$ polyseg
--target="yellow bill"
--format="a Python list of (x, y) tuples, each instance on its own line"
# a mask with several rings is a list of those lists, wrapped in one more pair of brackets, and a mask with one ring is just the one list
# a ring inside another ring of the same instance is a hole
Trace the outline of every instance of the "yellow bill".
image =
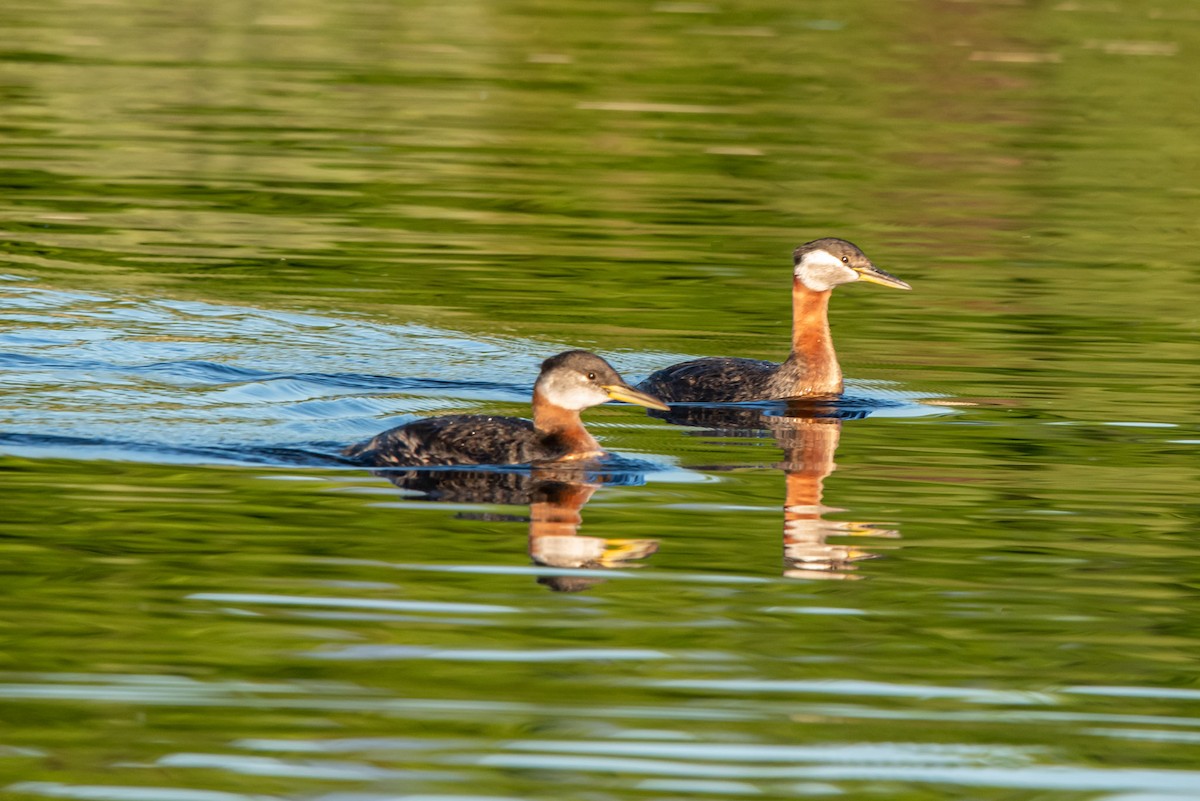
[(623, 384), (606, 385), (602, 387), (611, 399), (635, 404), (654, 409), (669, 411), (669, 406), (653, 396)]
[(859, 280), (899, 289), (908, 290), (912, 288), (909, 284), (885, 271), (871, 265), (866, 267), (854, 268), (859, 275)]

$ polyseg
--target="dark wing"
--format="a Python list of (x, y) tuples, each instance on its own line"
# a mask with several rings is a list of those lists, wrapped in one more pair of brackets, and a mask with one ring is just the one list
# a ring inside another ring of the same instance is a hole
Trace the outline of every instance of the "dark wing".
[(769, 428), (767, 409), (751, 406), (713, 405), (676, 405), (668, 412), (649, 410), (649, 415), (675, 425), (702, 428), (712, 432), (727, 436), (751, 436), (760, 435)]
[(768, 387), (771, 376), (779, 366), (771, 362), (739, 358), (705, 358), (677, 364), (655, 372), (642, 382), (638, 388), (658, 397), (668, 403), (704, 402), (721, 403), (770, 399)]
[(347, 448), (344, 453), (364, 464), (377, 466), (490, 465), (520, 464), (551, 457), (535, 431), (532, 422), (518, 418), (477, 415), (448, 415), (417, 420), (386, 431), (367, 441)]

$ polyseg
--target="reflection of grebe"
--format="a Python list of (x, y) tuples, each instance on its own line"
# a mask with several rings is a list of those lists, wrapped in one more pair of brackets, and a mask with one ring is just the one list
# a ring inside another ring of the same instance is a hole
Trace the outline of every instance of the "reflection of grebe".
[(629, 540), (582, 536), (577, 533), (582, 523), (581, 510), (601, 484), (613, 481), (629, 482), (629, 476), (620, 477), (588, 471), (578, 464), (566, 463), (529, 470), (432, 470), (380, 471), (376, 473), (401, 488), (417, 492), (429, 500), (488, 504), (528, 504), (530, 509), (528, 551), (535, 564), (564, 570), (553, 574), (539, 576), (538, 582), (556, 591), (580, 591), (604, 580), (602, 576), (567, 572), (571, 570), (598, 570), (638, 566), (635, 562), (657, 552), (657, 540)]
[(823, 482), (836, 468), (834, 457), (840, 438), (842, 420), (837, 418), (800, 418), (780, 417), (775, 419), (770, 429), (784, 453), (785, 493), (783, 539), (785, 568), (784, 575), (793, 578), (851, 578), (857, 561), (878, 556), (868, 551), (841, 543), (831, 543), (826, 540), (831, 535), (868, 535), (874, 537), (898, 537), (898, 532), (859, 522), (824, 520), (823, 515), (828, 511), (838, 511), (822, 504)]
[[(646, 539), (611, 539), (578, 535), (578, 530), (582, 523), (581, 511), (597, 488), (598, 484), (568, 483), (553, 481), (544, 484), (536, 500), (530, 503), (529, 555), (536, 564), (551, 567), (573, 569), (606, 569), (637, 566), (636, 561), (656, 553), (659, 541)], [(557, 591), (575, 592), (588, 588), (604, 579), (593, 575), (560, 574), (539, 577), (538, 582)]]
[(579, 416), (582, 410), (615, 399), (662, 410), (668, 408), (656, 398), (630, 387), (604, 359), (585, 351), (569, 351), (545, 360), (533, 391), (533, 420), (479, 415), (451, 415), (421, 419), (390, 429), (367, 441), (347, 448), (344, 453), (364, 464), (378, 466), (461, 465), (502, 465), (543, 463), (597, 456), (603, 453), (598, 443), (585, 429)]
[(867, 550), (826, 540), (829, 536), (864, 535), (875, 537), (899, 537), (898, 532), (859, 522), (824, 520), (824, 513), (835, 510), (822, 504), (824, 480), (837, 468), (834, 459), (839, 442), (844, 413), (831, 406), (800, 402), (790, 404), (783, 415), (765, 414), (763, 410), (744, 407), (675, 406), (671, 412), (653, 415), (678, 424), (743, 434), (764, 430), (770, 433), (783, 452), (783, 461), (778, 465), (785, 473), (784, 523), (783, 527), (784, 575), (793, 578), (855, 578), (856, 562), (877, 556)]
[(834, 238), (823, 238), (804, 244), (794, 251), (793, 290), (793, 333), (791, 354), (782, 364), (742, 358), (706, 358), (680, 363), (655, 372), (640, 384), (640, 388), (670, 403), (699, 402), (717, 403), (839, 395), (843, 388), (842, 373), (833, 347), (828, 318), (828, 306), (831, 292), (835, 286), (860, 280), (902, 289), (912, 289), (907, 283), (874, 266), (861, 250), (849, 242)]

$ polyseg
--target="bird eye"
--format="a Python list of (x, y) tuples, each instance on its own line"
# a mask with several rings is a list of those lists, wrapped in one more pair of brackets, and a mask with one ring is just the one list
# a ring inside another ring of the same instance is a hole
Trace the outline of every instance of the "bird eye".
[(849, 264), (849, 259), (847, 256), (843, 256), (841, 259), (842, 263)]
[(596, 375), (594, 372), (590, 372), (586, 375), (589, 381), (593, 381), (596, 379)]

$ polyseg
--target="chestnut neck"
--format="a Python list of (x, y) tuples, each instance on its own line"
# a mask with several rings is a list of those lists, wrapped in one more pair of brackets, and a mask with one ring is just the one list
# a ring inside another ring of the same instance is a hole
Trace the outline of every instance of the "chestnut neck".
[(567, 409), (550, 401), (541, 390), (535, 387), (532, 404), (534, 426), (538, 433), (544, 437), (551, 438), (567, 450), (563, 458), (575, 458), (602, 453), (600, 446), (583, 425), (579, 411)]
[(790, 387), (787, 396), (826, 395), (840, 394), (843, 387), (842, 373), (834, 349), (828, 317), (829, 302), (832, 290), (817, 291), (809, 288), (798, 278), (793, 279), (793, 317), (792, 350), (786, 362), (780, 368), (781, 378), (785, 375)]

